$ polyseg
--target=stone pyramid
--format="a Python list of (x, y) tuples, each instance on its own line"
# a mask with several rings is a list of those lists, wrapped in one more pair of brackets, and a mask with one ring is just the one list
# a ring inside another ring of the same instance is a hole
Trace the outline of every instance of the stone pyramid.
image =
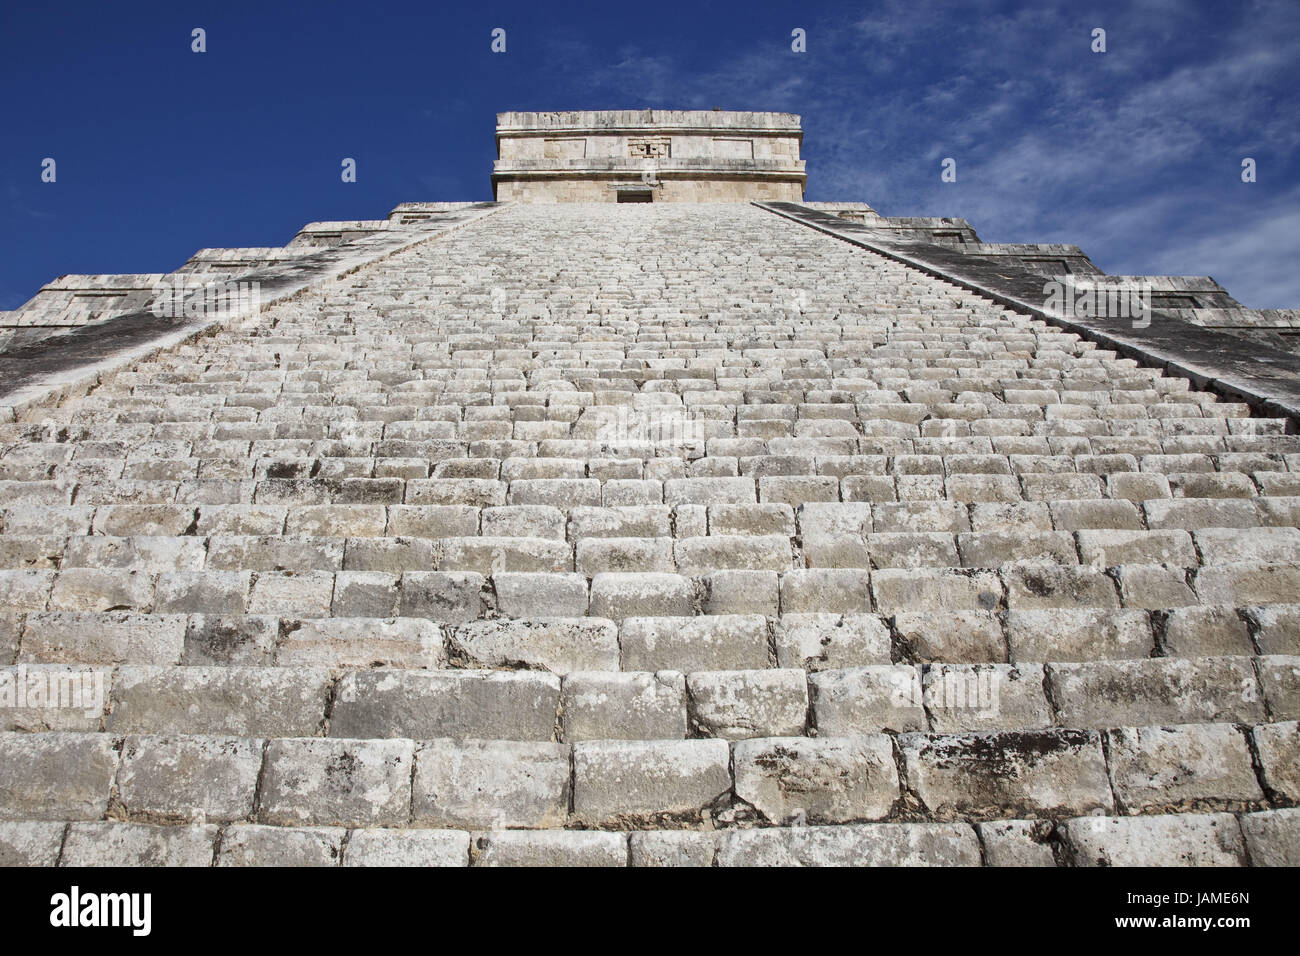
[[(1300, 442), (1294, 429), (1295, 355), (1159, 314), (1151, 334), (1184, 336), (1187, 352), (1098, 323), (1061, 323), (956, 263), (951, 248), (811, 204), (731, 202), (407, 204), (382, 223), (320, 224), (297, 247), (200, 253), (183, 273), (259, 283), (256, 308), (164, 318), (131, 306), (10, 342), (0, 370), (0, 863), (40, 865), (1067, 865), (1300, 864)], [(1032, 275), (999, 262), (1003, 282)]]

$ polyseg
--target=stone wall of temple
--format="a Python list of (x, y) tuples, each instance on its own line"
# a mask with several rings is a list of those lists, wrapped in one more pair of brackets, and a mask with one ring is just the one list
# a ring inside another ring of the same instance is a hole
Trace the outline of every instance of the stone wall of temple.
[(498, 114), (497, 139), (498, 157), (491, 175), (496, 199), (504, 201), (553, 202), (679, 201), (686, 202), (801, 201), (806, 180), (803, 161), (799, 158), (802, 134), (798, 115), (766, 112), (640, 110), (608, 111), (514, 112)]

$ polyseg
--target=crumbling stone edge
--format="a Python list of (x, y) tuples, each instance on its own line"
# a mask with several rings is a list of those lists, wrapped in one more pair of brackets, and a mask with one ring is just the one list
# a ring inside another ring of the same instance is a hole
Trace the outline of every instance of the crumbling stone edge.
[[(1159, 368), (1168, 375), (1188, 378), (1195, 388), (1212, 391), (1229, 400), (1244, 402), (1261, 415), (1286, 419), (1288, 433), (1300, 432), (1300, 383), (1293, 395), (1283, 395), (1271, 387), (1268, 378), (1226, 374), (1181, 355), (1141, 342), (1137, 337), (1121, 336), (1104, 329), (1069, 319), (952, 270), (942, 268), (885, 244), (865, 237), (870, 231), (859, 228), (859, 234), (837, 228), (828, 223), (834, 217), (797, 204), (754, 201), (753, 205), (798, 224), (883, 256), (987, 298), (1009, 309), (1035, 317), (1148, 366)], [(1226, 347), (1240, 349), (1243, 343), (1222, 334)], [(1214, 334), (1212, 330), (1197, 328), (1201, 334)], [(783, 206), (799, 210), (800, 214), (787, 210)]]
[[(394, 232), (364, 237), (305, 256), (285, 267), (257, 270), (237, 277), (233, 280), (256, 279), (272, 290), (252, 309), (175, 325), (147, 336), (145, 341), (114, 350), (104, 357), (84, 363), (69, 361), (65, 367), (30, 381), (0, 382), (0, 423), (19, 421), (30, 410), (57, 404), (69, 398), (83, 395), (118, 373), (176, 347), (248, 321), (271, 308), (286, 303), (317, 283), (337, 278), (387, 258), (421, 242), (451, 234), (499, 210), (504, 204), (480, 203), (460, 220), (450, 223), (436, 221), (437, 228), (415, 224), (394, 243)], [(144, 313), (125, 313), (75, 330), (80, 335), (93, 336), (125, 320), (140, 325)], [(28, 347), (40, 351), (74, 344), (75, 334)], [(12, 354), (0, 354), (0, 366), (13, 361)]]

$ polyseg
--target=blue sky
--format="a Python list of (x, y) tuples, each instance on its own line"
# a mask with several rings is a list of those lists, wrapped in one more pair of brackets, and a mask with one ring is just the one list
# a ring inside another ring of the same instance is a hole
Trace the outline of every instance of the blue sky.
[[(283, 245), (307, 221), (382, 217), (399, 201), (489, 199), (495, 112), (513, 109), (678, 108), (783, 110), (803, 115), (809, 200), (864, 200), (885, 214), (967, 217), (986, 241), (1077, 242), (1108, 273), (1211, 274), (1249, 307), (1300, 307), (1300, 2), (1276, 2), (1007, 3), (912, 0), (834, 4), (721, 2), (661, 3), (347, 2), (221, 3), (4, 5), (0, 16), (0, 309), (16, 308), (59, 273), (170, 272), (200, 247)], [(340, 182), (341, 158), (357, 159), (358, 182)], [(1257, 160), (1258, 182), (1241, 183), (1241, 158)], [(958, 182), (940, 182), (940, 161), (957, 159)], [(792, 53), (790, 35), (797, 26), (807, 31), (807, 53)], [(192, 28), (207, 30), (207, 53), (190, 52)], [(1090, 52), (1092, 28), (1107, 30), (1107, 53)], [(507, 53), (489, 51), (494, 27), (507, 30)], [(57, 182), (40, 182), (43, 158), (57, 160)]]

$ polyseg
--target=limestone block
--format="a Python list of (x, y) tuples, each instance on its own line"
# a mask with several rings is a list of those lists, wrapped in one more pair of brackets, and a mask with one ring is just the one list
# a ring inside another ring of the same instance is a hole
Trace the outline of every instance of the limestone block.
[(899, 796), (899, 783), (890, 738), (881, 734), (858, 737), (809, 739), (800, 737), (741, 740), (734, 745), (735, 788), (737, 797), (754, 806), (766, 822), (773, 824), (826, 824), (881, 819), (889, 814)]
[(636, 672), (616, 673), (597, 671), (571, 672), (564, 678), (562, 689), (562, 707), (563, 737), (565, 741), (592, 739), (679, 739), (687, 736), (686, 684), (684, 675), (676, 671), (661, 670), (655, 673)]
[(801, 669), (768, 669), (740, 671), (703, 671), (687, 674), (691, 727), (700, 735), (733, 740), (763, 736), (791, 736), (804, 734), (808, 712), (808, 693), (805, 672)]
[(698, 822), (706, 816), (711, 805), (732, 787), (728, 744), (721, 740), (688, 740), (684, 741), (582, 741), (573, 744), (574, 778), (574, 811), (578, 819), (590, 824), (634, 823), (639, 821)]
[(455, 741), (446, 739), (425, 741), (417, 752), (414, 782), (414, 819), (423, 825), (472, 829), (527, 827), (527, 828), (562, 827), (568, 815), (570, 772), (568, 745), (537, 742), (495, 741)]
[(1245, 863), (1244, 843), (1235, 818), (1229, 814), (1180, 814), (1167, 816), (1119, 817), (1091, 816), (1067, 820), (1062, 824), (1070, 860), (1075, 866), (1239, 866)]
[(335, 740), (300, 738), (272, 740), (267, 744), (264, 773), (259, 792), (258, 822), (271, 825), (383, 826), (407, 823), (411, 802), (411, 769), (415, 746), (408, 740)]
[(550, 741), (554, 732), (560, 692), (560, 679), (554, 675), (527, 671), (423, 671), (376, 669), (346, 672), (339, 683), (330, 722), (330, 735), (337, 737), (372, 738), (407, 737), (419, 739), (441, 737)]

